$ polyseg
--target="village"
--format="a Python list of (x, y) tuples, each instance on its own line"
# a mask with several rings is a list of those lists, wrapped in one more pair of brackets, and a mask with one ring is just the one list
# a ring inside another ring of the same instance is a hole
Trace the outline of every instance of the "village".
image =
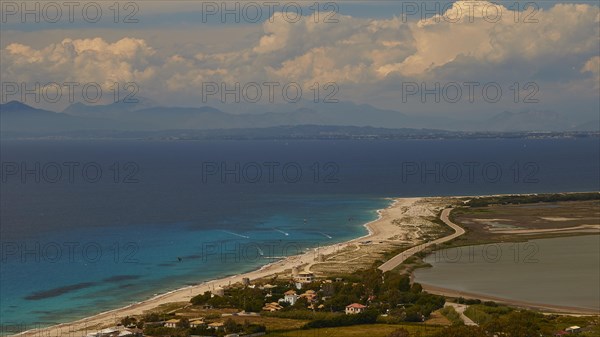
[[(489, 336), (534, 336), (509, 334), (503, 331), (546, 331), (535, 336), (561, 337), (571, 335), (586, 336), (595, 327), (582, 328), (559, 315), (553, 327), (542, 327), (543, 315), (531, 311), (514, 309), (494, 303), (475, 300), (456, 299), (451, 304), (445, 297), (425, 293), (419, 284), (411, 282), (408, 276), (395, 272), (383, 273), (374, 268), (336, 277), (316, 277), (312, 272), (300, 272), (295, 267), (289, 277), (276, 276), (251, 282), (247, 277), (240, 283), (216, 288), (192, 298), (191, 302), (182, 307), (165, 308), (136, 317), (123, 317), (112, 327), (88, 333), (84, 337), (131, 337), (154, 336), (212, 337), (305, 336), (301, 334), (294, 335), (287, 332), (311, 329), (349, 329), (372, 326), (380, 331), (384, 325), (391, 332), (382, 336), (482, 337)], [(478, 308), (488, 308), (488, 315), (497, 315), (504, 324), (477, 324), (453, 308), (467, 308), (466, 303)]]

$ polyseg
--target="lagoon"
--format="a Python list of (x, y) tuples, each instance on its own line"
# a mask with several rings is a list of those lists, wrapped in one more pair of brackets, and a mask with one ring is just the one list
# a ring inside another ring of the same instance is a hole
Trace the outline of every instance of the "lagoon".
[(540, 239), (517, 243), (503, 243), (471, 246), (441, 250), (430, 255), (424, 260), (434, 267), (415, 271), (415, 282), (461, 292), (472, 293), (512, 300), (555, 306), (562, 306), (596, 310), (600, 310), (600, 235), (588, 235), (584, 236)]

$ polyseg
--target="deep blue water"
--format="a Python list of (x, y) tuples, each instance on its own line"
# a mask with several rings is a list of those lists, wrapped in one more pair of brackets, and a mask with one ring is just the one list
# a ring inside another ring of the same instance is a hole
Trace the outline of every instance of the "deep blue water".
[(268, 258), (294, 254), (305, 249), (341, 241), (366, 234), (363, 224), (376, 218), (376, 210), (389, 204), (387, 197), (581, 191), (600, 190), (599, 140), (593, 139), (521, 140), (302, 141), (212, 141), (190, 142), (108, 141), (1, 141), (2, 180), (0, 192), (1, 248), (0, 279), (0, 321), (7, 326), (24, 322), (41, 322), (47, 324), (71, 320), (147, 298), (155, 294), (218, 277), (250, 270), (268, 262)]

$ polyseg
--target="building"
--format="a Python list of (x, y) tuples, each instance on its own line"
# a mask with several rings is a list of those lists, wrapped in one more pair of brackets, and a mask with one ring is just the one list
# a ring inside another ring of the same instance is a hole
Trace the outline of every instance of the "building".
[(347, 314), (356, 314), (363, 313), (366, 309), (367, 307), (361, 304), (357, 303), (354, 303), (347, 306), (346, 305), (345, 312)]
[(180, 321), (179, 319), (171, 319), (167, 321), (166, 321), (164, 325), (165, 327), (172, 328), (176, 328)]
[(554, 337), (560, 337), (575, 334), (577, 334), (581, 332), (581, 327), (577, 326), (571, 326), (555, 333), (554, 332)]
[(87, 334), (87, 337), (115, 337), (119, 335), (120, 331), (116, 328), (105, 328), (105, 329)]
[(261, 287), (258, 288), (260, 289), (267, 290), (271, 290), (277, 287), (276, 285), (266, 284)]
[(224, 297), (224, 292), (225, 292), (224, 288), (220, 287), (218, 287), (214, 289), (211, 292), (213, 298), (215, 296)]
[(294, 290), (290, 290), (284, 293), (284, 298), (279, 300), (281, 302), (286, 302), (290, 304), (290, 305), (294, 305), (298, 299), (299, 297), (295, 291)]
[(86, 337), (135, 337), (142, 336), (143, 332), (141, 329), (135, 328), (131, 328), (121, 329), (117, 327), (113, 328), (108, 328), (98, 331), (86, 334)]
[(294, 279), (296, 282), (303, 283), (310, 283), (314, 281), (314, 275), (313, 273), (303, 272), (302, 273), (298, 273), (298, 275), (294, 277)]
[(203, 318), (198, 318), (200, 319), (194, 319), (189, 322), (190, 323), (190, 327), (193, 328), (205, 326), (206, 324)]
[(224, 330), (224, 323), (222, 322), (216, 322), (208, 324), (208, 328), (209, 328), (213, 329), (217, 331), (221, 331)]
[(310, 303), (315, 302), (317, 299), (317, 294), (316, 292), (312, 290), (309, 290), (304, 293), (305, 294), (300, 295), (301, 298), (306, 298), (306, 300)]
[(265, 306), (261, 309), (264, 311), (274, 312), (283, 309), (283, 307), (277, 303), (276, 302), (266, 303)]
[(569, 333), (579, 333), (581, 332), (581, 328), (578, 326), (572, 326), (565, 329), (565, 331)]

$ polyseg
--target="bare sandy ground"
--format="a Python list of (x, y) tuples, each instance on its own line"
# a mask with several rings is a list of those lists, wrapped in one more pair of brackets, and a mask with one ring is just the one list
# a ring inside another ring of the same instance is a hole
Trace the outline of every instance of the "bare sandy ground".
[(507, 230), (495, 230), (494, 233), (501, 234), (527, 234), (550, 233), (556, 232), (573, 233), (579, 232), (594, 233), (600, 233), (600, 225), (581, 225), (579, 226), (562, 228), (540, 229), (533, 229), (511, 230), (513, 229)]
[(354, 245), (364, 240), (385, 240), (396, 237), (407, 237), (411, 235), (407, 227), (400, 226), (392, 221), (402, 215), (413, 214), (417, 215), (423, 211), (422, 198), (404, 198), (395, 200), (393, 204), (388, 208), (378, 211), (380, 218), (365, 225), (369, 231), (368, 235), (346, 242), (312, 250), (300, 255), (289, 257), (285, 259), (265, 266), (258, 270), (250, 272), (186, 287), (157, 296), (147, 300), (102, 313), (76, 321), (39, 329), (31, 330), (19, 334), (19, 336), (46, 336), (50, 337), (59, 336), (84, 336), (86, 332), (94, 331), (115, 324), (115, 318), (142, 314), (163, 304), (177, 302), (188, 302), (192, 297), (220, 286), (225, 286), (239, 282), (244, 278), (255, 280), (282, 273), (295, 267), (299, 267), (309, 270), (312, 265), (316, 263), (315, 259), (319, 254), (330, 255), (343, 248)]
[(442, 212), (440, 217), (442, 221), (454, 230), (453, 234), (412, 247), (395, 256), (389, 260), (378, 268), (384, 272), (392, 270), (397, 267), (401, 264), (408, 258), (419, 252), (420, 252), (431, 246), (449, 241), (454, 239), (464, 234), (465, 230), (459, 226), (450, 221), (449, 216), (451, 208), (445, 208)]

